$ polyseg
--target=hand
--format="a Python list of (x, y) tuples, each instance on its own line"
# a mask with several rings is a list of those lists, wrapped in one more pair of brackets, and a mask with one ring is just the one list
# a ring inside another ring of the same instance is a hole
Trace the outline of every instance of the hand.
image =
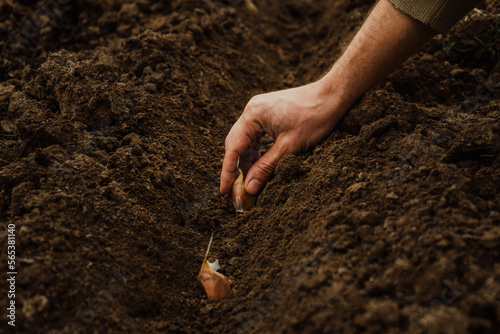
[[(326, 91), (322, 80), (311, 84), (296, 88), (254, 96), (246, 106), (242, 115), (233, 126), (228, 135), (225, 142), (226, 151), (222, 170), (220, 190), (222, 194), (228, 193), (233, 183), (239, 174), (237, 167), (238, 159), (245, 178), (245, 189), (248, 194), (255, 195), (263, 188), (272, 175), (280, 159), (287, 153), (296, 153), (310, 149), (324, 139), (333, 129), (343, 115), (336, 107), (334, 96)], [(267, 133), (275, 140), (274, 146), (265, 154), (261, 157), (260, 152), (262, 136)]]
[[(436, 31), (396, 9), (388, 0), (380, 0), (375, 7), (344, 53), (323, 78), (316, 82), (302, 87), (255, 96), (247, 105), (242, 115), (232, 128), (226, 139), (226, 152), (222, 169), (220, 190), (222, 194), (228, 193), (239, 173), (237, 167), (239, 156), (241, 169), (246, 176), (245, 183), (245, 191), (251, 195), (255, 195), (262, 189), (273, 173), (280, 159), (287, 153), (296, 153), (310, 148), (325, 138), (333, 129), (337, 123), (361, 95), (383, 79), (415, 52), (428, 40), (435, 35)], [(262, 137), (266, 132), (275, 139), (275, 144), (264, 156), (260, 157), (260, 146)]]

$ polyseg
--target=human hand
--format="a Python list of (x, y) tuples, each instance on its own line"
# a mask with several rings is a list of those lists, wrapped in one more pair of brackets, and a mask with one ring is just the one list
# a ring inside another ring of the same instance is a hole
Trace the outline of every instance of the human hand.
[[(239, 119), (233, 126), (226, 138), (225, 145), (226, 151), (221, 176), (220, 193), (225, 194), (230, 191), (233, 183), (239, 174), (238, 168), (238, 157), (241, 170), (245, 176), (245, 191), (251, 195), (256, 195), (265, 185), (272, 175), (280, 159), (287, 153), (298, 153), (309, 149), (324, 139), (333, 129), (344, 113), (338, 106), (337, 99), (325, 87), (322, 80), (300, 87), (258, 95), (253, 97), (248, 103)], [(260, 151), (262, 136), (267, 133), (275, 140), (274, 146), (265, 154), (261, 156)]]
[[(280, 159), (287, 153), (296, 153), (311, 148), (325, 138), (333, 129), (337, 123), (361, 95), (383, 79), (437, 33), (432, 28), (414, 19), (398, 10), (388, 0), (380, 0), (377, 4), (344, 53), (321, 80), (305, 86), (256, 96), (251, 99), (240, 118), (233, 126), (226, 139), (226, 152), (222, 169), (220, 190), (222, 194), (228, 193), (239, 174), (237, 166), (240, 156), (240, 167), (246, 176), (245, 191), (251, 195), (257, 194), (271, 177)], [(261, 138), (266, 133), (275, 139), (275, 144), (264, 156), (260, 156)]]

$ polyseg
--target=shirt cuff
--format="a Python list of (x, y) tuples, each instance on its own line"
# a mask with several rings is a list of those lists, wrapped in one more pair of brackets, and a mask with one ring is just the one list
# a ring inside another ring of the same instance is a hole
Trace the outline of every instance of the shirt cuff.
[(417, 20), (429, 26), (438, 32), (443, 33), (447, 33), (452, 27), (456, 23), (474, 8), (474, 7), (482, 1), (478, 0), (389, 0), (397, 9)]

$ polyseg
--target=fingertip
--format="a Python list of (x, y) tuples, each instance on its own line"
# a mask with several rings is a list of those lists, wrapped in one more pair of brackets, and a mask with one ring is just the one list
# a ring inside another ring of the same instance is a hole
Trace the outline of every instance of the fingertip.
[(231, 189), (232, 182), (229, 180), (225, 179), (221, 179), (220, 190), (219, 188), (221, 196), (222, 195), (225, 195), (229, 193)]
[(247, 177), (247, 181), (245, 185), (245, 188), (248, 193), (252, 195), (255, 195), (261, 191), (267, 182), (272, 176), (280, 159), (281, 159), (286, 152), (286, 148), (284, 148), (278, 141), (269, 151), (256, 161), (248, 172)]
[(253, 179), (249, 181), (247, 186), (245, 187), (245, 191), (249, 194), (254, 196), (258, 194), (258, 192), (262, 189), (263, 185), (264, 184), (260, 181), (256, 179)]

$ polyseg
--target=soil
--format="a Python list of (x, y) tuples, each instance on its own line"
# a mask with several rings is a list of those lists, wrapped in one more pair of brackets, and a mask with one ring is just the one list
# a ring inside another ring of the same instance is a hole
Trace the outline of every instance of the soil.
[[(300, 85), (319, 78), (338, 57), (367, 14), (374, 1), (254, 0), (259, 12), (253, 12), (242, 1), (176, 0), (171, 1), (131, 0), (20, 1), (4, 0), (0, 4), (0, 201), (2, 282), (7, 280), (7, 227), (14, 223), (16, 244), (15, 329), (6, 323), (7, 285), (2, 285), (2, 333), (497, 333), (500, 326), (500, 106), (498, 56), (499, 6), (488, 0), (445, 36), (437, 36), (390, 77), (362, 97), (330, 137), (312, 151), (284, 157), (250, 213), (236, 214), (227, 197), (218, 194), (218, 179), (224, 152), (224, 138), (253, 94)], [(233, 282), (230, 294), (220, 301), (208, 302), (197, 277), (212, 230), (216, 230), (210, 260), (220, 259), (221, 271)], [(473, 36), (489, 43), (469, 46)]]

